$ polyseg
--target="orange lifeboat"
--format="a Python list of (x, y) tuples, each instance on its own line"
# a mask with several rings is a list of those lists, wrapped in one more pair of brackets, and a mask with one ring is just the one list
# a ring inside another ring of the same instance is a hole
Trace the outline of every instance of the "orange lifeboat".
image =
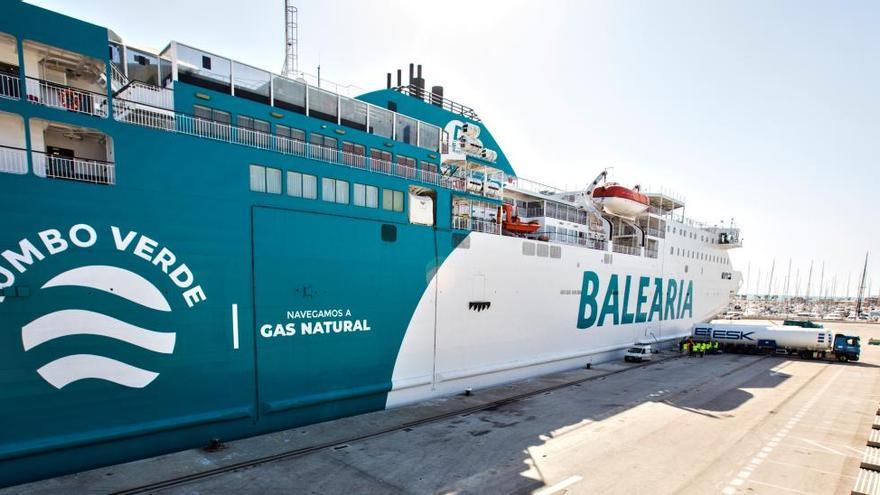
[(497, 212), (498, 222), (502, 223), (503, 230), (516, 234), (530, 234), (535, 232), (540, 228), (540, 224), (536, 221), (528, 222), (522, 222), (514, 213), (514, 206), (509, 204), (504, 204), (499, 207)]
[(604, 185), (596, 187), (593, 191), (592, 198), (601, 205), (605, 212), (613, 215), (632, 219), (639, 215), (648, 209), (650, 203), (647, 196), (639, 191), (639, 185), (631, 189), (616, 183), (608, 183)]

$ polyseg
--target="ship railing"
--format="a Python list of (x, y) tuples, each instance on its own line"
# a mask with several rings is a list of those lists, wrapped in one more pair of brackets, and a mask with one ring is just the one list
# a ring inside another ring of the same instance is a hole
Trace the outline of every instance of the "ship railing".
[(407, 95), (412, 96), (426, 102), (442, 108), (453, 113), (455, 113), (477, 122), (481, 121), (474, 109), (448, 99), (412, 84), (410, 85), (395, 87), (394, 90)]
[(23, 174), (27, 174), (27, 152), (25, 149), (5, 146), (0, 146), (0, 173)]
[(40, 177), (69, 180), (108, 185), (115, 184), (115, 164), (112, 162), (74, 157), (75, 158), (62, 157), (48, 154), (41, 152), (33, 151), (32, 155), (34, 174)]
[(555, 187), (515, 176), (507, 176), (507, 185), (524, 191), (547, 195), (554, 195), (563, 193), (563, 190)]
[(658, 250), (654, 249), (648, 249), (646, 248), (644, 252), (645, 257), (650, 258), (658, 258)]
[(208, 120), (135, 101), (114, 99), (114, 119), (122, 122), (204, 138), (228, 142), (269, 151), (292, 155), (398, 177), (402, 177), (426, 183), (463, 191), (466, 185), (464, 179), (443, 175), (429, 170), (421, 170), (384, 160), (276, 135), (266, 133), (225, 123)]
[(33, 103), (53, 108), (105, 118), (107, 114), (107, 95), (99, 93), (29, 77), (26, 82), (28, 100)]
[(120, 91), (124, 87), (129, 84), (129, 79), (125, 75), (121, 69), (114, 62), (110, 64), (111, 72), (111, 87), (114, 92)]
[(641, 255), (641, 248), (637, 246), (633, 246), (623, 245), (615, 243), (613, 246), (612, 250), (617, 253), (639, 256)]
[(651, 236), (659, 238), (665, 238), (665, 234), (666, 234), (665, 230), (652, 227), (647, 227), (641, 226), (645, 234)]
[(147, 105), (167, 110), (174, 110), (174, 103), (173, 90), (166, 88), (145, 83), (138, 81), (130, 81), (117, 91), (115, 98)]
[(484, 220), (465, 216), (453, 215), (452, 218), (452, 229), (466, 230), (494, 234), (501, 234), (501, 225), (494, 221)]
[(18, 75), (4, 72), (0, 72), (0, 97), (12, 99), (20, 99), (20, 79)]
[(560, 233), (552, 231), (539, 230), (533, 234), (539, 238), (543, 237), (552, 242), (598, 250), (606, 250), (607, 243), (603, 240), (590, 237), (584, 237), (577, 234)]

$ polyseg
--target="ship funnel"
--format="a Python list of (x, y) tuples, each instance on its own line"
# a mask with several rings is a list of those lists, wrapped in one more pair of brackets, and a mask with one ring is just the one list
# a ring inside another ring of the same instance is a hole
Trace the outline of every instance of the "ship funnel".
[(402, 71), (401, 69), (397, 69), (397, 86), (400, 87), (402, 86)]
[(431, 90), (431, 103), (437, 106), (442, 106), (443, 95), (444, 89), (442, 86), (433, 86)]
[(414, 77), (414, 64), (410, 62), (409, 67), (409, 72), (408, 85), (412, 85)]
[(386, 84), (386, 89), (390, 89), (392, 84), (392, 73), (387, 73)]

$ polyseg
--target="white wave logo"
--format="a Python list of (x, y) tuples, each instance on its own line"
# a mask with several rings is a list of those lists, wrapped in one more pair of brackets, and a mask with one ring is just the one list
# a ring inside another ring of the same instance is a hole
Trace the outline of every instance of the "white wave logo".
[[(74, 309), (53, 312), (33, 320), (22, 328), (22, 341), (25, 352), (55, 339), (76, 335), (93, 335), (111, 338), (151, 351), (164, 354), (171, 354), (175, 348), (176, 334), (172, 332), (161, 332), (139, 327), (97, 312)], [(171, 308), (161, 291), (143, 277), (130, 271), (112, 266), (92, 265), (73, 269), (60, 274), (45, 283), (41, 289), (66, 286), (89, 288), (112, 294), (153, 310), (170, 312)], [(89, 354), (76, 354), (57, 359), (46, 364), (37, 370), (41, 377), (54, 387), (60, 389), (71, 383), (85, 379), (100, 379), (133, 388), (146, 388), (160, 373), (139, 368), (107, 357)]]

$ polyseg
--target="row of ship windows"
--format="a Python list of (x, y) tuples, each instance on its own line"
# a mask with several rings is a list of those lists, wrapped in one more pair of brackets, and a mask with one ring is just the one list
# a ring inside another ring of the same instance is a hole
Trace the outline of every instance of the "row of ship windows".
[(679, 247), (670, 246), (670, 255), (682, 256), (693, 259), (704, 261), (709, 261), (715, 263), (726, 263), (726, 259), (724, 257), (716, 255), (712, 255), (691, 250), (682, 249)]
[(714, 243), (714, 240), (710, 236), (700, 235), (699, 236), (694, 232), (689, 232), (682, 228), (677, 228), (673, 226), (667, 225), (666, 231), (671, 233), (680, 235), (696, 240), (698, 239), (702, 242), (709, 242)]
[[(231, 125), (231, 113), (199, 105), (194, 105), (193, 113), (196, 118)], [(238, 115), (235, 122), (238, 127), (251, 130), (265, 134), (271, 134), (271, 124), (266, 121), (243, 115)], [(275, 135), (304, 143), (306, 142), (306, 131), (290, 127), (275, 123)], [(310, 133), (308, 143), (334, 150), (339, 149), (339, 142), (336, 138), (316, 133)], [(364, 145), (342, 141), (342, 151), (357, 157), (366, 157), (367, 149)], [(392, 154), (387, 151), (376, 149), (370, 149), (370, 158), (391, 163)], [(396, 163), (415, 170), (417, 159), (401, 155), (396, 155)], [(421, 170), (435, 173), (439, 170), (437, 164), (423, 161), (419, 163)]]
[[(324, 176), (321, 180), (321, 200), (332, 203), (347, 204), (369, 208), (379, 208), (379, 188), (371, 185), (356, 183), (351, 184), (351, 199), (350, 194), (349, 182)], [(276, 168), (259, 165), (250, 165), (250, 191), (280, 195), (283, 189), (282, 178), (282, 170)], [(292, 171), (287, 171), (287, 182), (286, 195), (293, 197), (298, 197), (306, 199), (318, 199), (318, 176)], [(390, 189), (381, 189), (381, 207), (385, 210), (403, 213), (405, 205), (405, 197), (402, 191)]]

